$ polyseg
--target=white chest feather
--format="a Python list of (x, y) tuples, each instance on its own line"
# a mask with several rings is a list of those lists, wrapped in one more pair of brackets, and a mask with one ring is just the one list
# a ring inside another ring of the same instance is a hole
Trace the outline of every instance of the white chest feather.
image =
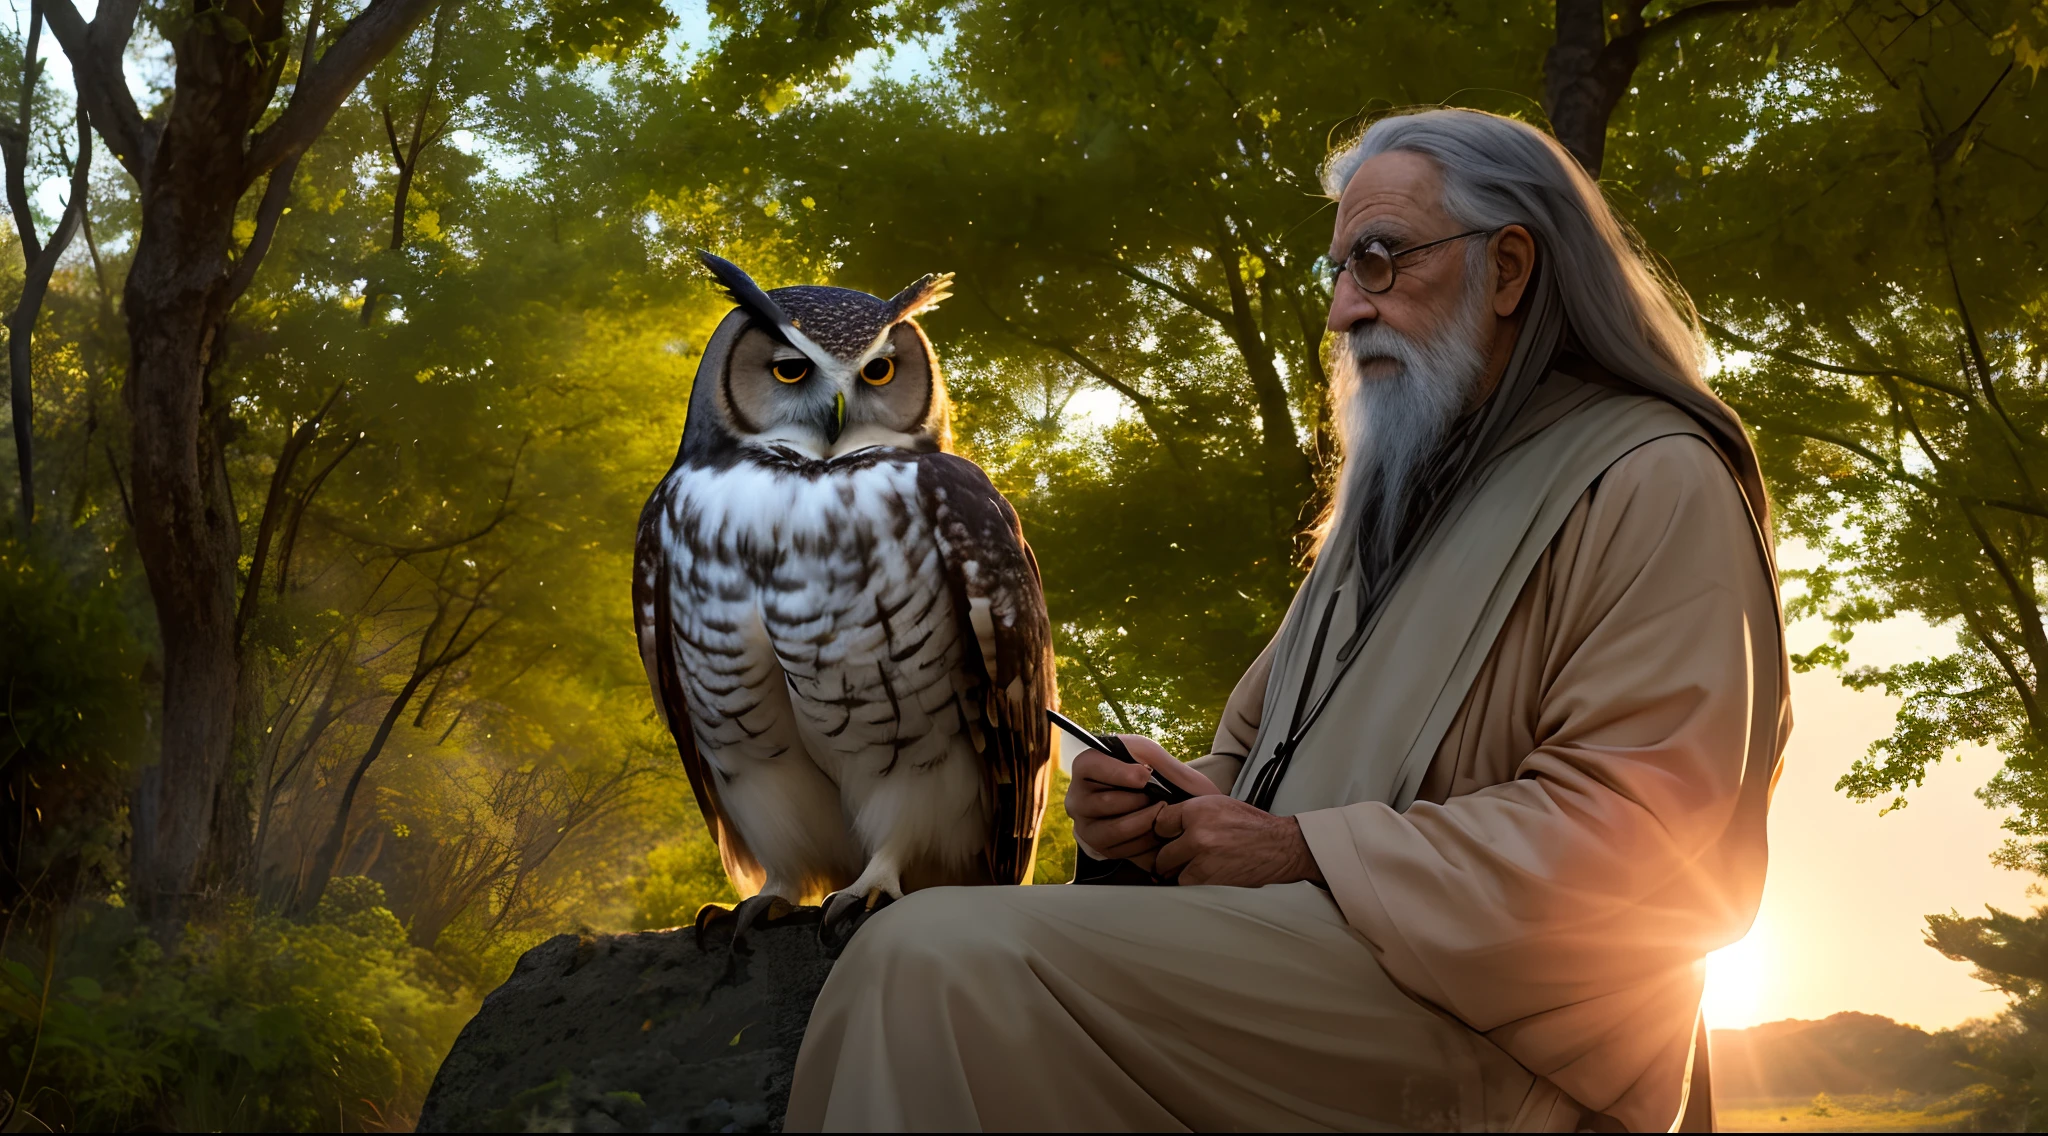
[(928, 766), (955, 751), (953, 741), (973, 729), (962, 693), (960, 626), (941, 569), (937, 541), (919, 500), (914, 464), (885, 462), (814, 476), (742, 464), (725, 471), (682, 471), (660, 535), (668, 553), (670, 601), (675, 620), (677, 661), (701, 751), (712, 766), (729, 777), (749, 762), (809, 757), (833, 780)]

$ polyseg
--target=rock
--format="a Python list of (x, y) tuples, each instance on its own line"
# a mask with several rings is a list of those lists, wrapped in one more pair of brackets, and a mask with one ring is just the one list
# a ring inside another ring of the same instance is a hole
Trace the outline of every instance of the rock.
[(704, 950), (690, 929), (617, 935), (560, 935), (528, 951), (461, 1033), (435, 1078), (416, 1125), (420, 1132), (513, 1131), (601, 1131), (767, 1132), (780, 1130), (798, 1050), (813, 1002), (833, 964), (819, 945), (815, 920), (793, 919), (753, 930), (747, 954), (734, 954), (724, 931), (715, 927)]

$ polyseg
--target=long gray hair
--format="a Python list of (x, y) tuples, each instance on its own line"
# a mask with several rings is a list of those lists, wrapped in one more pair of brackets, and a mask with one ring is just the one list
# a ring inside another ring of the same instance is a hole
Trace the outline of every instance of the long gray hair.
[(1685, 409), (1715, 437), (1767, 539), (1771, 530), (1769, 507), (1754, 451), (1737, 414), (1708, 388), (1701, 375), (1705, 353), (1694, 307), (1680, 286), (1654, 264), (1634, 232), (1611, 211), (1600, 189), (1561, 145), (1544, 132), (1514, 119), (1466, 109), (1432, 109), (1384, 117), (1326, 161), (1322, 176), (1324, 191), (1337, 198), (1365, 160), (1394, 150), (1415, 153), (1434, 160), (1442, 179), (1444, 211), (1462, 228), (1491, 230), (1513, 223), (1528, 228), (1551, 270), (1540, 274), (1541, 287), (1556, 288), (1570, 330), (1581, 350), (1609, 372)]

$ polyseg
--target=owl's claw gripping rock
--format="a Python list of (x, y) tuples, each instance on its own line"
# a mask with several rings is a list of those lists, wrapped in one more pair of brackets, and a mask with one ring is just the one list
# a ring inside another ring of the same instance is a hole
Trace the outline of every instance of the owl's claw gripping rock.
[(766, 925), (782, 921), (801, 912), (817, 910), (800, 908), (778, 895), (761, 894), (742, 901), (730, 909), (717, 904), (707, 904), (699, 911), (695, 923), (695, 934), (699, 948), (708, 950), (707, 933), (710, 928), (731, 919), (734, 923), (729, 949), (736, 953), (745, 953), (745, 940), (749, 931), (757, 924)]
[(829, 896), (824, 904), (819, 933), (820, 941), (828, 951), (835, 954), (844, 948), (864, 922), (895, 899), (886, 891), (878, 888), (864, 893), (847, 890)]

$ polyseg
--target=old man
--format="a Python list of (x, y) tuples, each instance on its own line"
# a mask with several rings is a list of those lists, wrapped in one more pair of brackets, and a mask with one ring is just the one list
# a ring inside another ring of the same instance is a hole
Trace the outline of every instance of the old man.
[(1474, 111), (1436, 110), (1382, 119), (1326, 166), (1326, 188), (1338, 201), (1331, 249), (1336, 408), (1347, 455), (1317, 558), (1282, 625), (1228, 701), (1211, 754), (1183, 764), (1144, 738), (1126, 737), (1132, 751), (1198, 796), (1163, 806), (1138, 793), (1142, 770), (1090, 751), (1076, 760), (1067, 806), (1085, 851), (1135, 864), (1178, 887), (936, 888), (879, 913), (856, 937), (819, 998), (797, 1067), (789, 1128), (1669, 1130), (1684, 1112), (1696, 1051), (1705, 954), (1744, 935), (1762, 892), (1767, 802), (1790, 724), (1782, 624), (1758, 463), (1736, 415), (1701, 382), (1701, 343), (1685, 297), (1653, 268), (1572, 157), (1537, 129)]

